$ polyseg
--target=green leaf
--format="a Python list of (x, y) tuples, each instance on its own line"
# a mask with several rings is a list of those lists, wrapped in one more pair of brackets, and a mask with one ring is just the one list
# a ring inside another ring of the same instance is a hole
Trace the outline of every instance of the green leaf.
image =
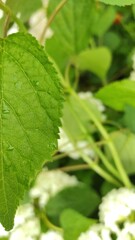
[(105, 79), (106, 77), (107, 71), (109, 70), (111, 63), (112, 58), (111, 53), (108, 48), (103, 47), (99, 47), (101, 48), (88, 49), (80, 53), (75, 59), (76, 64), (78, 65), (79, 69), (83, 71), (88, 70), (92, 72), (102, 79)]
[(51, 155), (57, 147), (58, 129), (60, 122), (62, 99), (61, 88), (58, 76), (53, 65), (48, 58), (42, 47), (38, 45), (38, 43), (31, 35), (18, 33), (11, 35), (5, 39), (0, 39), (0, 101), (1, 105), (0, 109), (1, 113), (0, 130), (0, 202), (0, 220), (6, 230), (10, 230), (13, 226), (14, 215), (20, 199), (23, 197), (24, 193), (29, 187), (30, 182), (37, 174), (45, 162), (51, 159)]
[(121, 160), (127, 173), (130, 174), (131, 174), (135, 173), (135, 134), (128, 132), (124, 132), (116, 131), (118, 132), (113, 132), (110, 136), (115, 146), (117, 151), (119, 154)]
[(113, 23), (116, 16), (116, 9), (115, 11), (114, 7), (110, 6), (105, 6), (105, 8), (99, 8), (99, 9), (97, 8), (95, 13), (96, 19), (96, 20), (92, 27), (94, 35), (98, 36), (99, 37), (103, 36), (111, 26)]
[(128, 104), (125, 108), (125, 113), (123, 118), (122, 121), (127, 128), (128, 126), (128, 130), (129, 129), (133, 132), (135, 133), (135, 107), (133, 107), (129, 105)]
[(104, 87), (97, 92), (96, 95), (97, 98), (101, 99), (104, 104), (116, 110), (123, 111), (125, 107), (127, 104), (133, 106), (135, 106), (135, 81), (128, 80), (125, 80), (121, 81), (115, 82)]
[(104, 3), (107, 4), (120, 6), (124, 6), (128, 5), (135, 4), (135, 0), (99, 0), (99, 1)]
[[(84, 49), (88, 47), (89, 40), (91, 33), (92, 16), (93, 6), (93, 0), (80, 0), (82, 1), (74, 0), (68, 0), (67, 2), (56, 17), (55, 16), (55, 21), (52, 23), (51, 28), (53, 29), (54, 33), (53, 37), (46, 42), (46, 48), (48, 52), (54, 59), (58, 65), (61, 70), (64, 70), (66, 66), (72, 57), (73, 56), (77, 54)], [(49, 4), (48, 11), (49, 15), (51, 14), (58, 4), (59, 4), (60, 0), (56, 0), (54, 1), (50, 1)]]
[(50, 219), (51, 218), (58, 219), (63, 210), (70, 208), (75, 210), (86, 216), (88, 216), (95, 211), (95, 210), (100, 202), (100, 199), (96, 192), (91, 188), (90, 188), (86, 185), (81, 183), (81, 184), (78, 185), (74, 187), (70, 187), (66, 188), (60, 192), (55, 196), (51, 198), (47, 204), (46, 208), (46, 212)]
[(41, 0), (27, 0), (27, 1), (22, 0), (16, 1), (18, 0), (8, 0), (6, 1), (6, 5), (8, 5), (15, 14), (19, 13), (20, 15), (21, 20), (25, 22), (26, 22), (35, 11), (42, 7), (42, 3)]
[(87, 231), (96, 221), (92, 219), (85, 218), (84, 216), (73, 210), (69, 209), (68, 209), (64, 211), (61, 216), (61, 224), (64, 230), (64, 240), (77, 240), (81, 233)]

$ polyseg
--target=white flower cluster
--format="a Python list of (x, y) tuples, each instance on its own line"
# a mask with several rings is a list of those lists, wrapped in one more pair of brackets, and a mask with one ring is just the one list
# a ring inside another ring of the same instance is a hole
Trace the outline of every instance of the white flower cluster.
[(64, 130), (61, 127), (60, 132), (60, 139), (58, 141), (58, 148), (60, 152), (64, 152), (65, 153), (69, 156), (74, 159), (78, 159), (80, 155), (79, 156), (79, 151), (83, 151), (83, 153), (91, 157), (92, 158), (94, 158), (95, 154), (93, 150), (93, 149), (90, 148), (89, 145), (88, 141), (84, 140), (80, 140), (75, 143), (77, 144), (73, 144), (68, 137)]
[[(1, 224), (0, 227), (0, 237), (8, 237), (9, 240), (38, 240), (36, 239), (43, 240), (63, 240), (62, 236), (60, 233), (53, 231), (49, 230), (48, 232), (44, 233), (42, 233), (40, 225), (40, 221), (36, 215), (35, 214), (33, 204), (29, 203), (23, 205), (18, 208), (15, 218), (14, 227), (12, 231), (8, 232), (6, 232), (2, 226)], [(71, 176), (59, 170), (55, 170), (49, 171), (47, 169), (43, 169), (41, 173), (39, 174), (33, 187), (30, 191), (30, 197), (33, 199), (38, 198), (39, 202), (39, 205), (41, 208), (45, 206), (50, 197), (53, 196), (60, 191), (65, 188), (70, 186), (74, 186), (78, 184), (78, 180), (75, 176)]]
[(42, 234), (40, 238), (40, 240), (64, 240), (61, 234), (55, 231), (48, 230), (50, 231), (47, 232)]
[(112, 239), (119, 240), (131, 240), (135, 239), (135, 190), (130, 190), (125, 188), (121, 188), (117, 190), (115, 189), (108, 193), (103, 199), (101, 204), (99, 208), (99, 219), (100, 223), (93, 226), (85, 233), (81, 234), (78, 240), (114, 240)]
[[(80, 151), (87, 155), (88, 156), (93, 159), (95, 157), (95, 153), (93, 149), (89, 146), (89, 142), (88, 141), (84, 139), (82, 140), (78, 140), (75, 144), (71, 142), (65, 131), (62, 129), (60, 129), (60, 138), (58, 141), (58, 148), (60, 152), (64, 152), (65, 153), (69, 156), (74, 159), (78, 159), (80, 155), (79, 152)], [(104, 113), (105, 109), (105, 108), (101, 101), (99, 100), (94, 98), (91, 92), (81, 92), (77, 94), (80, 98), (81, 99), (86, 101), (94, 108), (92, 109), (96, 111), (96, 113), (100, 114), (101, 120), (105, 120), (106, 117)]]
[(86, 100), (91, 104), (101, 113), (102, 113), (102, 120), (106, 120), (104, 119), (106, 118), (104, 114), (105, 108), (106, 107), (102, 104), (101, 100), (94, 98), (92, 92), (88, 92), (88, 91), (86, 92), (82, 92), (78, 93), (79, 97), (84, 100)]
[(74, 186), (78, 184), (78, 181), (76, 177), (74, 176), (70, 176), (67, 174), (59, 170), (55, 170), (49, 171), (47, 169), (43, 169), (41, 173), (38, 176), (36, 180), (35, 184), (30, 191), (30, 197), (33, 199), (38, 199), (40, 207), (43, 208), (47, 203), (50, 197), (54, 196), (57, 193), (63, 189), (70, 186)]
[(135, 81), (135, 55), (134, 53), (132, 58), (133, 64), (133, 69), (130, 74), (129, 78), (134, 81)]

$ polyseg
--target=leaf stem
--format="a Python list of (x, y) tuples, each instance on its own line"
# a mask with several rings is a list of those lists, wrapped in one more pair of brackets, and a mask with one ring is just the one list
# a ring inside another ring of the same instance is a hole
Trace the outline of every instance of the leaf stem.
[(4, 27), (3, 30), (4, 28), (3, 33), (4, 39), (7, 35), (8, 29), (10, 21), (10, 16), (9, 13), (6, 17), (4, 24)]
[(81, 157), (83, 158), (85, 162), (89, 165), (89, 167), (93, 170), (99, 175), (107, 181), (117, 186), (118, 187), (122, 186), (120, 185), (122, 184), (118, 181), (105, 171), (99, 166), (98, 167), (97, 163), (93, 162), (93, 160), (91, 159), (86, 155), (80, 152)]
[(73, 171), (86, 170), (90, 169), (89, 165), (87, 164), (76, 164), (78, 165), (74, 165), (62, 167), (58, 168), (62, 171), (68, 172)]
[(62, 0), (55, 9), (49, 18), (47, 24), (46, 24), (40, 37), (40, 40), (39, 40), (42, 45), (43, 43), (43, 41), (45, 37), (47, 30), (53, 21), (56, 16), (62, 8), (66, 3), (68, 0)]
[(106, 168), (107, 169), (119, 180), (121, 181), (121, 180), (117, 171), (108, 160), (104, 154), (96, 144), (93, 139), (90, 135), (88, 135), (87, 131), (79, 119), (79, 117), (76, 112), (72, 109), (72, 105), (70, 103), (70, 108), (76, 120), (76, 123), (77, 121), (79, 127), (86, 137), (88, 142), (89, 142), (93, 149), (95, 151), (102, 161), (102, 162)]
[(20, 19), (16, 17), (16, 16), (7, 5), (6, 5), (0, 0), (0, 9), (4, 11), (7, 15), (11, 17), (13, 20), (18, 26), (20, 31), (25, 32), (26, 32), (26, 29), (24, 25)]
[(50, 222), (51, 221), (47, 218), (46, 214), (40, 211), (40, 218), (48, 228), (58, 232), (62, 232), (61, 233), (63, 232), (62, 228), (61, 228), (57, 226), (56, 226)]
[(70, 92), (76, 99), (80, 104), (85, 111), (98, 129), (104, 138), (107, 142), (109, 144), (107, 144), (113, 157), (114, 162), (121, 177), (121, 181), (123, 181), (124, 185), (129, 188), (133, 187), (129, 179), (121, 162), (117, 152), (113, 143), (109, 135), (106, 130), (99, 121), (91, 110), (81, 101), (76, 93), (73, 89), (70, 89)]

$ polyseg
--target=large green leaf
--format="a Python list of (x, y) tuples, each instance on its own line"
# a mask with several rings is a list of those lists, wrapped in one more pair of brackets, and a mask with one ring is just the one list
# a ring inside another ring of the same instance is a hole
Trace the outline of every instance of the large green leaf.
[(88, 70), (92, 72), (98, 76), (102, 79), (105, 79), (106, 77), (107, 71), (108, 71), (111, 64), (111, 62), (112, 58), (111, 53), (108, 48), (102, 47), (99, 48), (89, 49), (82, 52), (75, 58), (76, 63), (78, 66), (80, 70)]
[(104, 3), (113, 5), (124, 6), (128, 5), (135, 4), (135, 0), (98, 0)]
[(41, 0), (24, 0), (26, 1), (22, 0), (18, 0), (20, 1), (14, 0), (7, 0), (6, 3), (12, 10), (15, 14), (19, 13), (20, 15), (21, 20), (25, 22), (26, 21), (27, 21), (32, 14), (33, 13), (38, 9), (41, 7), (42, 7), (42, 3)]
[(28, 189), (30, 181), (35, 177), (37, 173), (45, 162), (51, 159), (51, 155), (57, 147), (58, 127), (60, 125), (61, 105), (62, 99), (59, 78), (52, 64), (49, 60), (43, 49), (31, 35), (18, 33), (11, 35), (5, 39), (0, 39), (0, 101), (1, 105), (0, 109), (1, 113), (0, 128), (0, 220), (5, 228), (8, 230), (12, 228), (13, 224), (14, 215), (20, 199), (22, 198), (26, 189)]
[(81, 233), (87, 231), (90, 226), (94, 224), (96, 221), (92, 219), (89, 219), (87, 218), (75, 211), (70, 209), (68, 209), (63, 212), (61, 216), (61, 224), (64, 230), (64, 240), (77, 240)]
[[(51, 28), (53, 29), (54, 33), (53, 37), (46, 42), (46, 48), (49, 53), (54, 59), (62, 71), (63, 69), (64, 71), (66, 64), (67, 66), (68, 61), (70, 61), (71, 57), (77, 54), (82, 50), (88, 47), (89, 39), (91, 30), (92, 18), (93, 4), (93, 0), (80, 0), (82, 1), (74, 0), (68, 0), (64, 7), (61, 10), (55, 18), (55, 21), (52, 23)], [(51, 14), (58, 4), (59, 4), (60, 0), (56, 0), (54, 1), (50, 1), (48, 11), (49, 15)]]
[(46, 207), (46, 212), (51, 219), (53, 218), (57, 219), (62, 212), (64, 210), (68, 208), (74, 209), (75, 210), (86, 216), (88, 216), (95, 211), (100, 202), (100, 199), (97, 193), (93, 189), (88, 187), (87, 185), (80, 183), (79, 185), (72, 187), (65, 188), (65, 189), (60, 192), (55, 196), (50, 199)]
[(105, 87), (104, 87), (97, 92), (96, 97), (101, 99), (103, 102), (103, 103), (112, 108), (121, 111), (123, 111), (126, 105), (128, 104), (132, 106), (135, 106), (135, 81), (128, 80), (125, 80), (121, 81), (115, 82), (111, 84), (110, 84)]

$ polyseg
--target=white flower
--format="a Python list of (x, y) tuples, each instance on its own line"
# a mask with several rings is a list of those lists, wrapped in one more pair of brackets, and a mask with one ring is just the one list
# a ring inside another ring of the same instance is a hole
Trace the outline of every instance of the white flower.
[(33, 240), (37, 238), (41, 232), (39, 219), (35, 217), (33, 206), (30, 204), (27, 204), (20, 206), (17, 211), (15, 218), (15, 225), (12, 231), (10, 231), (10, 235), (9, 240)]
[(121, 230), (118, 236), (118, 239), (116, 240), (131, 240), (135, 239), (135, 223), (125, 222), (124, 225), (123, 229)]
[(90, 148), (88, 141), (84, 140), (77, 141), (76, 144), (73, 144), (68, 137), (62, 128), (60, 128), (60, 139), (58, 141), (58, 145), (59, 151), (67, 153), (67, 155), (74, 159), (78, 159), (80, 156), (79, 151), (83, 151), (83, 153), (91, 157), (92, 158), (94, 158), (95, 154), (93, 150), (93, 149)]
[(49, 230), (49, 231), (41, 235), (41, 236), (40, 240), (64, 240), (61, 234), (55, 231), (53, 231)]
[(104, 115), (105, 107), (102, 103), (101, 100), (94, 98), (93, 94), (91, 93), (93, 92), (81, 92), (79, 93), (78, 94), (81, 99), (82, 99), (87, 101), (91, 106), (92, 108), (92, 105), (94, 109), (95, 107), (95, 112), (97, 109), (97, 112), (98, 110), (101, 116), (101, 120), (103, 120), (103, 122), (106, 118), (105, 113)]
[(133, 211), (135, 211), (135, 192), (133, 189), (131, 190), (125, 188), (122, 188), (118, 189), (114, 189), (105, 196), (102, 201), (99, 208), (99, 217), (101, 222), (105, 224), (105, 226), (109, 228), (113, 231), (117, 233), (118, 233), (121, 231), (119, 227), (119, 224), (124, 222), (127, 221)]
[(74, 186), (78, 184), (78, 181), (76, 177), (75, 176), (71, 176), (59, 170), (56, 170), (48, 171), (45, 169), (44, 168), (40, 174), (39, 174), (33, 187), (30, 191), (30, 195), (32, 199), (38, 198), (39, 200), (39, 204), (41, 208), (45, 206), (47, 203), (50, 197), (54, 196), (57, 193), (66, 187), (70, 186)]
[(77, 239), (80, 240), (112, 240), (111, 236), (110, 235), (110, 230), (106, 228), (105, 227), (103, 224), (96, 224), (91, 227), (90, 228), (87, 232), (81, 234), (79, 238)]
[(0, 238), (3, 237), (7, 237), (9, 234), (9, 232), (5, 231), (4, 227), (0, 224)]

